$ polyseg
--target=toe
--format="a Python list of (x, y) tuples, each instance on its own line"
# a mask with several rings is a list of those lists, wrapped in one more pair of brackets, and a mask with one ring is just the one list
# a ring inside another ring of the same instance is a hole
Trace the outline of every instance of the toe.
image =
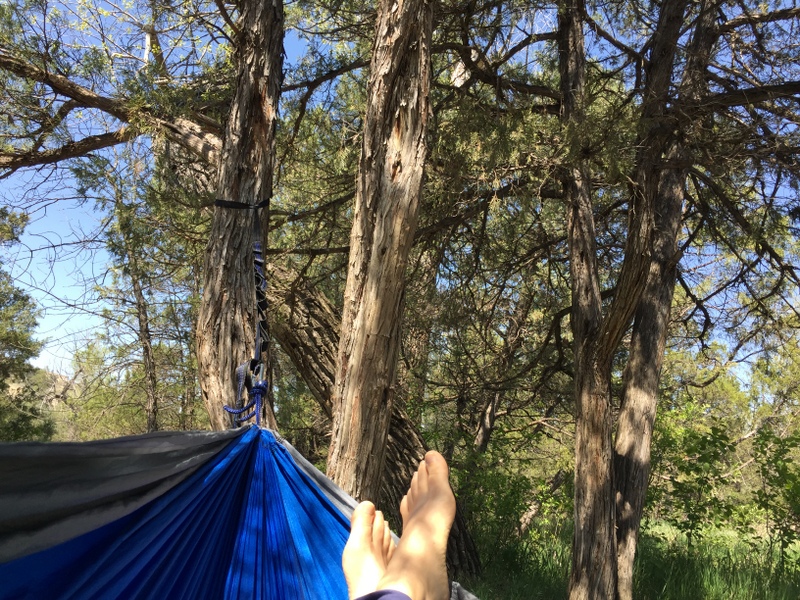
[(425, 458), (425, 463), (429, 477), (449, 479), (449, 468), (446, 461), (442, 455), (435, 451), (427, 451)]
[(388, 556), (390, 550), (393, 545), (393, 541), (391, 536), (391, 532), (388, 523), (384, 523), (383, 542), (383, 552), (384, 556)]
[(367, 541), (371, 537), (376, 514), (375, 507), (372, 502), (366, 501), (359, 504), (354, 510), (351, 517), (351, 537)]
[(423, 497), (428, 494), (429, 484), (429, 474), (426, 462), (423, 461), (420, 466), (417, 473), (417, 488), (415, 492), (415, 496)]
[(387, 525), (381, 511), (376, 511), (372, 527), (372, 545), (376, 550), (382, 548), (383, 543), (384, 531)]

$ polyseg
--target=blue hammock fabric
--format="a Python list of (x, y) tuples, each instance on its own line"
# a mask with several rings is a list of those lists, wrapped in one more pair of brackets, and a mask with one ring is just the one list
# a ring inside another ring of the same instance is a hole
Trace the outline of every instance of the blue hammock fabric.
[[(254, 426), (202, 440), (203, 462), (194, 459), (196, 447), (184, 450), (168, 447), (160, 454), (173, 461), (157, 482), (124, 483), (125, 492), (108, 491), (102, 500), (92, 499), (81, 504), (70, 499), (67, 507), (59, 505), (5, 518), (0, 511), (0, 560), (12, 559), (0, 564), (0, 599), (110, 598), (199, 598), (304, 600), (348, 598), (340, 558), (349, 532), (348, 518), (324, 490), (323, 475), (310, 473), (308, 464), (298, 467), (296, 451), (269, 432)], [(70, 511), (78, 512), (85, 532), (62, 542), (64, 523), (70, 520)], [(33, 498), (45, 494), (46, 480), (39, 478), (24, 491)], [(24, 512), (17, 496), (5, 494), (6, 506), (14, 505), (16, 513)], [(44, 447), (28, 445), (17, 451), (26, 457)], [(0, 500), (13, 483), (0, 479)], [(42, 549), (42, 538), (57, 540), (55, 545)], [(56, 491), (60, 484), (56, 471), (50, 471)], [(132, 504), (124, 503), (127, 496), (139, 498)], [(113, 518), (97, 527), (96, 519)], [(16, 557), (28, 547), (38, 550)], [(5, 465), (9, 457), (0, 453)], [(111, 468), (116, 463), (103, 459)]]

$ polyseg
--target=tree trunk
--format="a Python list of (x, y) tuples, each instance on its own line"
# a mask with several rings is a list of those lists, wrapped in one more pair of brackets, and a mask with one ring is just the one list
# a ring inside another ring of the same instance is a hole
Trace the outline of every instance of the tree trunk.
[(137, 320), (137, 335), (142, 352), (145, 394), (147, 399), (145, 411), (146, 417), (146, 431), (150, 433), (158, 430), (158, 383), (150, 327), (148, 304), (142, 285), (142, 274), (136, 252), (132, 249), (131, 216), (126, 214), (126, 207), (118, 197), (115, 212), (121, 238), (121, 249), (127, 265), (127, 272), (132, 284)]
[(650, 452), (659, 381), (669, 323), (670, 310), (676, 279), (677, 239), (680, 223), (685, 177), (676, 172), (672, 172), (664, 179), (660, 207), (657, 211), (652, 259), (645, 289), (636, 312), (631, 341), (630, 354), (623, 377), (623, 395), (615, 444), (614, 469), (617, 533), (618, 600), (632, 600), (634, 559), (650, 469)]
[[(341, 321), (324, 295), (289, 273), (269, 264), (267, 268), (269, 283), (268, 292), (272, 314), (273, 332), (278, 342), (290, 358), (326, 415), (332, 416), (331, 396), (334, 385), (333, 374)], [(428, 449), (415, 424), (400, 406), (395, 405), (392, 410), (384, 461), (384, 472), (377, 504), (395, 523), (400, 523), (399, 504), (412, 476)], [(466, 526), (460, 507), (449, 540), (447, 558), (448, 566), (453, 573), (478, 574), (480, 566), (477, 550)]]
[[(674, 56), (686, 2), (664, 3), (655, 35), (642, 109), (642, 122), (645, 129), (637, 158), (636, 184), (632, 191), (624, 259), (616, 285), (614, 298), (606, 316), (602, 318), (594, 239), (595, 235), (587, 165), (580, 158), (583, 149), (578, 131), (584, 121), (583, 104), (584, 67), (582, 30), (580, 19), (584, 9), (578, 0), (571, 0), (559, 13), (560, 70), (564, 121), (573, 133), (571, 152), (575, 164), (563, 179), (568, 211), (568, 228), (573, 299), (572, 322), (575, 351), (576, 435), (575, 446), (575, 524), (572, 567), (569, 590), (570, 599), (613, 598), (617, 592), (617, 566), (616, 502), (613, 465), (610, 377), (613, 357), (643, 293), (651, 265), (650, 255), (655, 216), (655, 192), (658, 188), (669, 129), (663, 121), (666, 109)], [(632, 379), (630, 385), (639, 385)]]
[(562, 179), (566, 204), (572, 297), (571, 321), (574, 340), (575, 368), (575, 399), (576, 407), (574, 528), (569, 596), (571, 600), (613, 598), (616, 572), (613, 521), (611, 447), (611, 416), (608, 379), (609, 363), (601, 362), (598, 352), (602, 321), (601, 303), (589, 169), (581, 155), (582, 140), (580, 130), (584, 122), (585, 52), (581, 17), (584, 9), (582, 0), (567, 0), (559, 9), (559, 48), (562, 101), (562, 118), (571, 140), (573, 165), (566, 167)]
[(430, 42), (432, 31), (432, 4), (423, 0), (409, 0), (397, 3), (392, 0), (383, 0), (379, 3), (368, 89), (368, 97), (350, 243), (350, 254), (333, 400), (333, 432), (328, 462), (328, 475), (349, 494), (360, 499), (377, 498), (383, 474), (384, 452), (393, 402), (405, 268), (416, 228), (423, 168), (426, 156), (425, 139), (429, 109), (430, 67)]
[(610, 393), (613, 357), (630, 323), (644, 288), (649, 261), (649, 247), (653, 223), (653, 201), (643, 193), (632, 193), (628, 214), (628, 228), (623, 262), (616, 283), (614, 296), (607, 313), (603, 317), (596, 252), (595, 231), (586, 143), (583, 131), (586, 126), (584, 105), (585, 61), (582, 19), (585, 9), (582, 0), (566, 0), (559, 10), (559, 65), (562, 99), (562, 118), (569, 142), (569, 164), (563, 169), (562, 180), (566, 203), (572, 298), (571, 324), (574, 338), (576, 427), (573, 555), (569, 589), (569, 600), (612, 599), (616, 593), (617, 563), (612, 434), (613, 424)]
[(572, 324), (575, 360), (575, 448), (574, 527), (569, 600), (613, 599), (616, 583), (616, 559), (612, 478), (612, 421), (610, 399), (610, 361), (598, 355), (601, 327), (600, 294), (597, 273), (594, 230), (588, 186), (588, 173), (583, 169), (573, 169), (570, 180), (565, 182), (568, 216), (570, 267), (573, 295)]
[[(505, 336), (502, 351), (498, 360), (497, 372), (502, 374), (508, 373), (520, 348), (525, 340), (525, 324), (533, 304), (534, 296), (533, 292), (529, 290), (523, 290), (514, 310), (514, 316), (510, 317), (504, 328)], [(481, 454), (486, 452), (491, 436), (495, 429), (498, 409), (503, 402), (506, 396), (505, 390), (490, 391), (480, 413), (476, 431), (473, 440), (473, 450)]]
[[(683, 119), (678, 123), (674, 137), (662, 133), (648, 136), (650, 156), (664, 159), (640, 163), (640, 168), (651, 172), (636, 179), (649, 188), (644, 190), (645, 195), (652, 198), (655, 206), (651, 257), (646, 286), (637, 308), (632, 335), (629, 359), (624, 372), (622, 398), (615, 445), (614, 472), (617, 528), (617, 599), (633, 600), (633, 574), (636, 549), (649, 476), (652, 433), (656, 413), (658, 389), (668, 330), (679, 257), (677, 240), (680, 229), (686, 178), (685, 165), (689, 157), (681, 140), (693, 125), (693, 120)], [(662, 119), (668, 107), (667, 97), (674, 67), (675, 47), (682, 28), (686, 2), (671, 4), (661, 13), (653, 53), (661, 59), (653, 66), (648, 87), (652, 92), (648, 119), (658, 114)], [(704, 74), (715, 38), (713, 31), (717, 2), (703, 2), (693, 36), (680, 90), (681, 99), (691, 102), (697, 99), (705, 88)]]
[(138, 337), (141, 344), (147, 401), (146, 411), (147, 423), (147, 433), (158, 431), (158, 389), (155, 362), (152, 345), (152, 339), (149, 324), (149, 317), (146, 298), (145, 298), (135, 260), (130, 260), (134, 257), (129, 254), (130, 273), (135, 299), (138, 322)]
[(125, 253), (127, 258), (129, 274), (133, 289), (138, 325), (137, 334), (142, 351), (143, 366), (147, 401), (146, 410), (146, 431), (150, 433), (158, 430), (158, 389), (156, 369), (149, 322), (148, 306), (141, 283), (141, 275), (138, 268), (138, 261), (130, 250), (128, 244), (127, 233), (122, 227), (122, 232)]
[[(220, 162), (217, 190), (219, 198), (254, 205), (270, 198), (272, 191), (275, 133), (282, 75), (283, 7), (281, 2), (263, 2), (244, 0), (240, 5), (241, 14), (236, 40), (236, 54), (238, 69), (236, 93), (231, 105)], [(253, 276), (253, 212), (216, 207), (204, 267), (204, 283), (197, 332), (198, 369), (203, 397), (213, 429), (223, 429), (233, 425), (232, 419), (223, 411), (223, 404), (235, 404), (235, 368), (250, 358), (255, 333), (256, 303)], [(266, 230), (265, 216), (261, 229)]]

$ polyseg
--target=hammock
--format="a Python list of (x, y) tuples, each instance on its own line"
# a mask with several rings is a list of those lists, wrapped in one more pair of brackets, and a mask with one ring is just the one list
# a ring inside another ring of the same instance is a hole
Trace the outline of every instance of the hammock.
[(292, 448), (269, 431), (253, 426), (223, 432), (159, 433), (86, 443), (25, 443), (0, 445), (0, 598), (135, 598), (184, 599), (210, 598), (347, 599), (347, 591), (341, 567), (341, 556), (349, 530), (348, 514), (355, 503)]

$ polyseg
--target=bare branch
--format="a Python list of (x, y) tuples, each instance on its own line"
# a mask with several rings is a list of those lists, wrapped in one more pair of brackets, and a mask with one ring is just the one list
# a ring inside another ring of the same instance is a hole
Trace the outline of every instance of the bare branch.
[(740, 26), (772, 22), (783, 20), (789, 20), (800, 16), (800, 8), (794, 7), (767, 13), (747, 14), (743, 14), (729, 20), (718, 27), (717, 31), (721, 33), (728, 32)]
[(597, 22), (593, 19), (584, 11), (583, 18), (590, 28), (597, 36), (606, 41), (629, 57), (637, 66), (638, 70), (644, 61), (643, 54), (618, 40), (612, 35), (597, 24)]
[(778, 251), (766, 240), (755, 231), (752, 225), (714, 179), (708, 176), (701, 171), (695, 168), (691, 168), (690, 171), (697, 179), (701, 180), (718, 199), (724, 208), (747, 235), (754, 239), (757, 243), (772, 259), (780, 268), (782, 272), (786, 272), (796, 284), (800, 285), (800, 278), (792, 265), (786, 263)]
[(133, 139), (137, 134), (132, 127), (123, 127), (116, 131), (88, 137), (75, 142), (69, 142), (58, 148), (39, 152), (34, 151), (9, 154), (0, 154), (0, 169), (8, 169), (0, 177), (5, 178), (21, 168), (55, 163), (60, 161), (85, 155), (90, 152), (120, 144)]
[(495, 62), (493, 66), (498, 67), (507, 62), (518, 53), (532, 44), (542, 41), (552, 41), (557, 39), (557, 32), (546, 32), (548, 33), (534, 34), (530, 34), (506, 52), (504, 57), (500, 60)]
[(220, 14), (225, 22), (231, 29), (235, 37), (239, 35), (239, 29), (232, 19), (224, 4), (223, 0), (215, 0), (215, 4), (216, 4), (219, 10)]
[(348, 72), (366, 67), (370, 63), (366, 60), (360, 59), (322, 74), (315, 78), (283, 86), (281, 92), (287, 92), (305, 88), (312, 91), (324, 83), (332, 80)]
[(792, 81), (781, 84), (767, 85), (749, 88), (707, 96), (699, 101), (694, 108), (701, 110), (712, 110), (731, 107), (758, 104), (779, 99), (791, 99), (800, 102), (800, 81)]

